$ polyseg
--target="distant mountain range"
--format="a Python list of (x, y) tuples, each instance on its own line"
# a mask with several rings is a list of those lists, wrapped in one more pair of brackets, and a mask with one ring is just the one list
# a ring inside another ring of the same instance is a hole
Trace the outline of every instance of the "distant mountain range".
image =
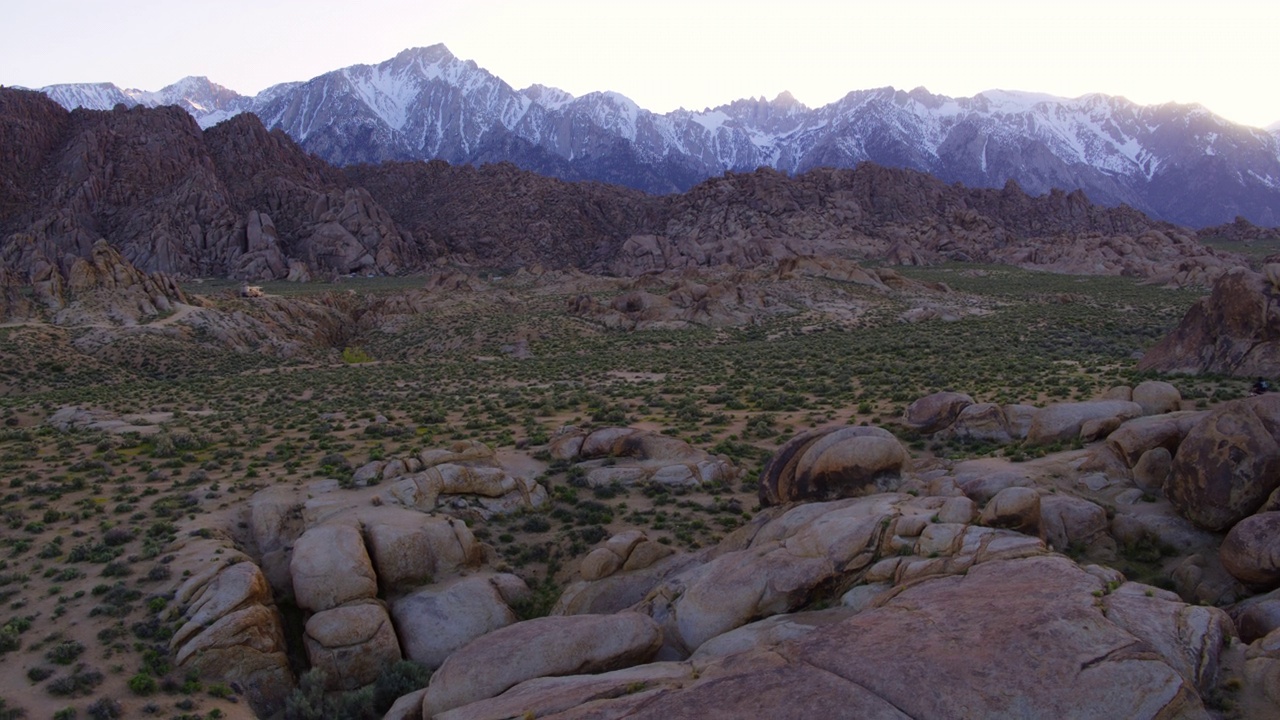
[[(244, 112), (203, 131), (190, 114), (175, 106), (68, 111), (40, 92), (0, 88), (0, 318), (29, 316), (36, 305), (60, 312), (71, 295), (134, 287), (125, 320), (167, 298), (175, 277), (230, 277), (244, 280), (317, 279), (349, 274), (394, 275), (458, 267), (489, 268), (505, 274), (521, 269), (632, 276), (669, 271), (774, 271), (783, 264), (824, 258), (915, 265), (953, 261), (1004, 264), (1057, 272), (1138, 276), (1165, 285), (1205, 284), (1243, 258), (1200, 245), (1196, 233), (1130, 209), (1093, 205), (1080, 190), (1030, 197), (1011, 181), (999, 189), (969, 188), (913, 170), (862, 163), (853, 169), (819, 168), (792, 176), (769, 168), (708, 179), (683, 194), (653, 195), (615, 185), (554, 179), (504, 163), (452, 165), (441, 160), (361, 164), (338, 169), (304, 150), (281, 129), (268, 131), (258, 116)], [(1264, 232), (1242, 220), (1209, 233), (1246, 240)]]
[(856, 91), (829, 105), (810, 109), (785, 93), (774, 99), (744, 99), (713, 109), (656, 114), (613, 92), (596, 92), (579, 97), (538, 84), (518, 91), (474, 62), (457, 59), (443, 45), (408, 50), (378, 65), (354, 65), (305, 81), (274, 86), (251, 98), (196, 76), (154, 92), (127, 90), (108, 83), (49, 86), (41, 90), (66, 108), (110, 109), (116, 105), (180, 105), (206, 128), (242, 112), (255, 113), (269, 129), (282, 129), (304, 149), (335, 165), (437, 159), (460, 165), (509, 161), (524, 169), (568, 180), (598, 180), (656, 193), (683, 192), (706, 178), (767, 166), (794, 175), (822, 166), (853, 167), (862, 161), (917, 170), (972, 187), (1002, 187), (1010, 179), (1031, 194), (1080, 189), (1096, 204), (1129, 206), (1170, 222), (1197, 227), (1226, 223), (1239, 216), (1263, 226), (1280, 225), (1280, 123), (1267, 130), (1230, 123), (1198, 105), (1139, 106), (1122, 98), (1096, 94), (1070, 99), (1021, 92), (989, 91), (965, 99), (890, 88)]

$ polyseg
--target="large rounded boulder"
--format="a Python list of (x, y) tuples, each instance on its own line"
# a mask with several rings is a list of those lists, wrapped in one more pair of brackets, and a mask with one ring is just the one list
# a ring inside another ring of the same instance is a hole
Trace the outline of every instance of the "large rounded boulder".
[(353, 526), (341, 524), (315, 526), (303, 533), (295, 544), (290, 566), (296, 603), (301, 608), (315, 612), (331, 609), (352, 601), (375, 598), (377, 594), (377, 579), (360, 531)]
[(974, 403), (974, 399), (966, 394), (948, 391), (935, 393), (920, 398), (907, 407), (904, 418), (906, 424), (924, 434), (931, 434), (949, 427), (955, 420), (962, 410)]
[(1170, 383), (1152, 380), (1140, 383), (1132, 390), (1132, 401), (1140, 405), (1144, 416), (1158, 415), (1177, 411), (1181, 409), (1181, 395), (1177, 388)]
[(1213, 531), (1224, 531), (1257, 511), (1280, 484), (1280, 394), (1270, 394), (1226, 403), (1212, 411), (1191, 429), (1177, 450), (1163, 491), (1179, 513), (1200, 527)]
[(959, 412), (951, 426), (951, 432), (957, 439), (982, 442), (1009, 443), (1013, 438), (1008, 418), (1003, 407), (993, 403), (977, 403), (965, 407)]
[(1220, 548), (1219, 554), (1224, 566), (1232, 575), (1245, 584), (1266, 589), (1280, 586), (1280, 512), (1263, 512), (1241, 520), (1229, 531)]
[(882, 428), (867, 426), (847, 426), (810, 431), (794, 437), (779, 449), (762, 472), (759, 485), (760, 502), (764, 507), (796, 501), (822, 501), (891, 490), (908, 458), (906, 451), (896, 437)]

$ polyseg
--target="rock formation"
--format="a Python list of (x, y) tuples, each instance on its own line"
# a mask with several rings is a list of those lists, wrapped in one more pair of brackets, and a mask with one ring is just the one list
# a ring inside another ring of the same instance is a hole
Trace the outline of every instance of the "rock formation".
[(859, 426), (820, 429), (802, 433), (783, 445), (762, 471), (759, 483), (759, 495), (762, 506), (768, 506), (797, 501), (824, 500), (886, 491), (896, 487), (896, 482), (908, 458), (905, 450), (897, 439), (883, 428)]
[[(301, 151), (282, 133), (268, 133), (253, 115), (241, 115), (204, 133), (180, 108), (65, 112), (38, 94), (3, 89), (5, 118), (22, 118), (13, 137), (0, 139), (27, 146), (5, 179), (9, 201), (22, 204), (0, 217), (0, 264), (39, 283), (53, 280), (47, 269), (52, 267), (66, 285), (104, 279), (94, 244), (104, 240), (128, 268), (171, 275), (202, 276), (214, 275), (250, 279), (283, 279), (291, 273), (290, 260), (298, 260), (311, 274), (361, 272), (395, 273), (419, 263), (417, 246), (400, 235), (391, 217), (362, 190), (351, 187), (339, 173)], [(77, 260), (88, 261), (97, 272), (74, 272)], [(43, 127), (33, 130), (36, 115)]]
[(1215, 531), (1226, 531), (1239, 521), (1258, 511), (1280, 484), (1280, 395), (1268, 394), (1223, 404), (1206, 415), (1189, 430), (1174, 455), (1170, 476), (1164, 486), (1165, 494), (1179, 511), (1199, 526)]
[(226, 538), (197, 538), (188, 539), (178, 551), (184, 564), (197, 569), (177, 589), (174, 599), (181, 616), (181, 625), (170, 640), (175, 666), (243, 687), (249, 702), (260, 715), (267, 716), (280, 710), (296, 679), (289, 663), (282, 619), (273, 601), (271, 587), (257, 565), (247, 556), (229, 547)]
[[(1204, 248), (1185, 230), (1128, 209), (1095, 207), (1079, 192), (1030, 197), (1013, 183), (997, 191), (949, 185), (921, 173), (863, 164), (851, 170), (816, 169), (794, 177), (766, 169), (708, 180), (682, 195), (654, 197), (615, 187), (548, 179), (509, 165), (452, 167), (440, 161), (353, 167), (341, 172), (305, 154), (281, 131), (268, 132), (252, 114), (242, 114), (204, 131), (177, 107), (65, 112), (40, 94), (4, 89), (0, 112), (5, 119), (0, 221), (0, 267), (36, 283), (67, 283), (75, 258), (90, 260), (93, 243), (104, 239), (127, 263), (145, 273), (261, 279), (303, 279), (350, 273), (394, 274), (422, 270), (441, 257), (489, 267), (574, 267), (626, 276), (696, 267), (765, 267), (843, 277), (845, 282), (891, 283), (883, 271), (849, 273), (830, 265), (852, 257), (916, 264), (960, 260), (1010, 264), (1059, 272), (1135, 275), (1173, 284), (1208, 283), (1232, 263), (1226, 255)], [(670, 299), (693, 316), (706, 312), (695, 288)]]
[(1233, 269), (1220, 277), (1213, 285), (1212, 292), (1189, 309), (1176, 329), (1147, 351), (1139, 362), (1139, 369), (1173, 373), (1213, 373), (1251, 377), (1275, 377), (1280, 374), (1280, 305), (1276, 302), (1280, 293), (1280, 265), (1267, 265), (1261, 273), (1242, 268)]
[(584, 475), (586, 484), (595, 487), (617, 484), (626, 486), (640, 484), (691, 487), (727, 482), (737, 477), (739, 470), (731, 463), (694, 448), (682, 440), (657, 433), (626, 427), (607, 427), (587, 430), (567, 425), (549, 443), (548, 450), (554, 459), (574, 462)]

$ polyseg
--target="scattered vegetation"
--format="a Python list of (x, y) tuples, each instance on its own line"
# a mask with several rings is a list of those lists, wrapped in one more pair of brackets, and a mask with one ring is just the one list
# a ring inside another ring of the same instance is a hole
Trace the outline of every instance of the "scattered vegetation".
[[(212, 717), (236, 698), (229, 687), (211, 684), (206, 692), (170, 666), (166, 645), (175, 628), (168, 595), (186, 571), (167, 554), (180, 533), (211, 531), (192, 521), (242, 501), (263, 487), (331, 478), (347, 483), (358, 466), (472, 438), (504, 451), (522, 447), (535, 457), (551, 501), (542, 511), (470, 523), (477, 537), (493, 545), (506, 568), (525, 578), (533, 593), (515, 609), (524, 619), (549, 613), (573, 563), (621, 527), (640, 527), (654, 540), (686, 550), (709, 546), (750, 519), (755, 511), (755, 478), (775, 448), (799, 431), (827, 424), (878, 424), (895, 429), (907, 402), (937, 390), (962, 390), (980, 401), (1041, 403), (1095, 397), (1114, 385), (1140, 382), (1132, 357), (1171, 329), (1200, 293), (1145, 286), (1130, 279), (1047, 275), (1003, 267), (948, 265), (899, 269), (904, 276), (953, 288), (945, 301), (967, 310), (959, 321), (901, 322), (916, 300), (825, 280), (808, 280), (814, 297), (859, 308), (857, 313), (831, 314), (794, 302), (795, 311), (737, 327), (618, 331), (567, 313), (572, 295), (509, 278), (510, 295), (462, 292), (433, 299), (390, 331), (350, 329), (325, 347), (304, 347), (289, 355), (229, 352), (214, 336), (132, 332), (95, 346), (90, 328), (0, 327), (0, 497), (0, 600), (8, 613), (0, 630), (0, 665), (31, 683), (33, 696), (76, 699), (83, 715), (113, 718), (155, 706), (157, 713)], [(563, 425), (644, 426), (737, 462), (744, 474), (731, 485), (694, 489), (589, 485), (581, 468), (553, 460), (542, 448)], [(308, 672), (285, 717), (380, 717), (393, 698), (427, 681), (425, 672), (402, 663), (372, 686), (336, 699), (319, 692), (320, 678)], [(44, 419), (68, 404), (131, 417), (131, 431), (55, 430)], [(902, 433), (915, 452), (958, 458), (995, 454), (1026, 460), (1042, 449), (932, 441)], [(1184, 396), (1207, 404), (1245, 394), (1248, 381), (1221, 377), (1179, 379)], [(421, 279), (385, 278), (353, 282), (349, 289), (375, 295), (411, 289)], [(1158, 584), (1159, 549), (1126, 549), (1126, 562)], [(334, 291), (330, 285), (268, 284), (269, 294), (297, 296)], [(22, 710), (0, 703), (0, 717), (22, 717)], [(607, 303), (617, 285), (591, 291)], [(213, 282), (192, 292), (218, 291)], [(519, 339), (528, 352), (510, 350)]]

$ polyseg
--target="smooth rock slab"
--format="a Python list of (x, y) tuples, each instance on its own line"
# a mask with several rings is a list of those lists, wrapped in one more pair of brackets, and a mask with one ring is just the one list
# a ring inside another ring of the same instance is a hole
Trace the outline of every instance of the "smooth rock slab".
[(515, 623), (517, 619), (502, 592), (504, 585), (523, 584), (518, 577), (478, 574), (426, 587), (395, 601), (391, 608), (405, 656), (432, 669), (438, 668), (450, 654), (481, 636)]
[(1108, 620), (1095, 604), (1094, 594), (1103, 584), (1062, 556), (1022, 559), (977, 565), (965, 576), (942, 578), (910, 587), (884, 605), (859, 613), (845, 622), (799, 641), (794, 658), (870, 691), (912, 718), (984, 717), (1107, 718), (1207, 717), (1192, 686), (1157, 654)]
[(1119, 423), (1142, 415), (1142, 408), (1137, 403), (1115, 400), (1106, 400), (1072, 403), (1063, 403), (1051, 405), (1036, 412), (1033, 417), (1027, 436), (1027, 443), (1031, 445), (1043, 445), (1059, 442), (1071, 442), (1081, 437), (1083, 427), (1087, 422), (1096, 427), (1098, 423), (1115, 421)]
[(541, 677), (602, 672), (640, 664), (652, 657), (662, 643), (662, 632), (653, 620), (637, 613), (625, 612), (612, 615), (585, 615), (539, 618), (515, 624), (481, 637), (451, 655), (432, 677), (424, 701), (424, 717), (429, 717), (471, 703), (493, 697), (521, 682)]
[[(578, 694), (576, 704), (543, 702), (529, 685), (516, 685), (504, 709), (511, 718), (517, 709), (544, 720), (716, 718), (875, 718), (948, 720), (952, 718), (1209, 719), (1194, 686), (1181, 671), (1208, 679), (1221, 649), (1214, 609), (1192, 607), (1165, 597), (1127, 594), (1112, 612), (1125, 615), (1123, 625), (1108, 618), (1104, 582), (1059, 555), (1024, 559), (996, 561), (970, 569), (967, 575), (922, 580), (876, 606), (802, 632), (777, 633), (811, 613), (793, 615), (784, 623), (761, 623), (760, 647), (724, 635), (722, 652), (692, 661), (698, 675), (682, 682), (662, 681), (617, 690)], [(449, 720), (497, 720), (499, 714), (458, 714)], [(1260, 664), (1258, 675), (1279, 676)], [(1189, 610), (1184, 625), (1176, 620)], [(643, 665), (633, 677), (645, 677)]]

